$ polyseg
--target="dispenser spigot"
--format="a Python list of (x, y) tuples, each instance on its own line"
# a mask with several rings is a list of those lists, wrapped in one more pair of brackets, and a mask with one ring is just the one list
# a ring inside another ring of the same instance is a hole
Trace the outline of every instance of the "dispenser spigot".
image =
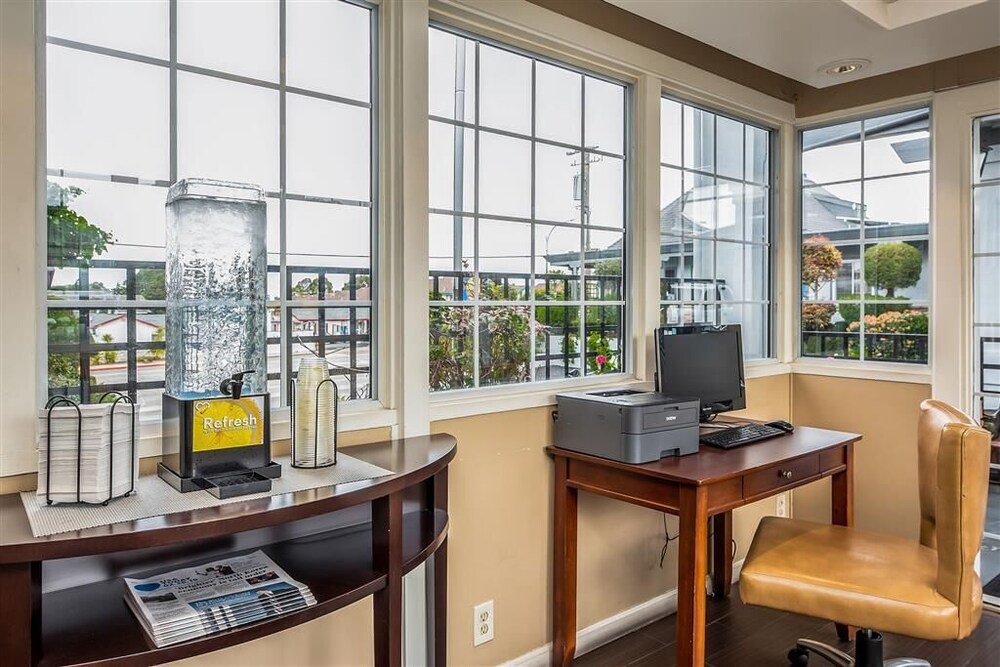
[(235, 399), (240, 399), (244, 383), (244, 376), (253, 373), (253, 370), (245, 370), (247, 371), (236, 372), (229, 378), (224, 379), (220, 384), (220, 391), (225, 395), (230, 396)]

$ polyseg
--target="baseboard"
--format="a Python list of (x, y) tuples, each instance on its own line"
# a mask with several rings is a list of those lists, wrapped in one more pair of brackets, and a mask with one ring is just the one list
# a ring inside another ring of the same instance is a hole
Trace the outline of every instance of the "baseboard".
[[(577, 631), (576, 656), (585, 654), (669, 615), (676, 613), (677, 605), (677, 591), (675, 589)], [(546, 667), (551, 664), (551, 643), (546, 644), (503, 664), (506, 667)], [(738, 582), (743, 560), (733, 562), (733, 580)], [(710, 591), (710, 583), (706, 588)]]

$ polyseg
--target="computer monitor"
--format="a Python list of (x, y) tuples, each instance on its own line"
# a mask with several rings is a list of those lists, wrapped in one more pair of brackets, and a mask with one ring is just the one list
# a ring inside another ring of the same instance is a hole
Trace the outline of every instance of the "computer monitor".
[(709, 420), (717, 413), (746, 408), (741, 331), (739, 324), (717, 326), (705, 325), (656, 328), (657, 391), (670, 396), (691, 396), (700, 398), (702, 420)]

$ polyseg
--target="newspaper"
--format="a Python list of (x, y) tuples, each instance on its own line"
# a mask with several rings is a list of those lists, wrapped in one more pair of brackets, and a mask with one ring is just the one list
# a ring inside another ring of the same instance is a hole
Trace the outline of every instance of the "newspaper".
[(126, 602), (158, 647), (163, 647), (283, 614), (316, 604), (316, 600), (308, 587), (294, 580), (263, 552), (259, 550), (248, 554), (228, 558), (143, 579), (125, 579), (127, 589)]

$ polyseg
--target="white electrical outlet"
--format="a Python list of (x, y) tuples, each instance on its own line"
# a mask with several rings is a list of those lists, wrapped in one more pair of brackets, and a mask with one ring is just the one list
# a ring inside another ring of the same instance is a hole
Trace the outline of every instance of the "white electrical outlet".
[(776, 496), (776, 515), (779, 517), (788, 517), (788, 494), (784, 493)]
[(494, 639), (494, 604), (493, 600), (489, 600), (474, 607), (474, 647), (490, 641)]

